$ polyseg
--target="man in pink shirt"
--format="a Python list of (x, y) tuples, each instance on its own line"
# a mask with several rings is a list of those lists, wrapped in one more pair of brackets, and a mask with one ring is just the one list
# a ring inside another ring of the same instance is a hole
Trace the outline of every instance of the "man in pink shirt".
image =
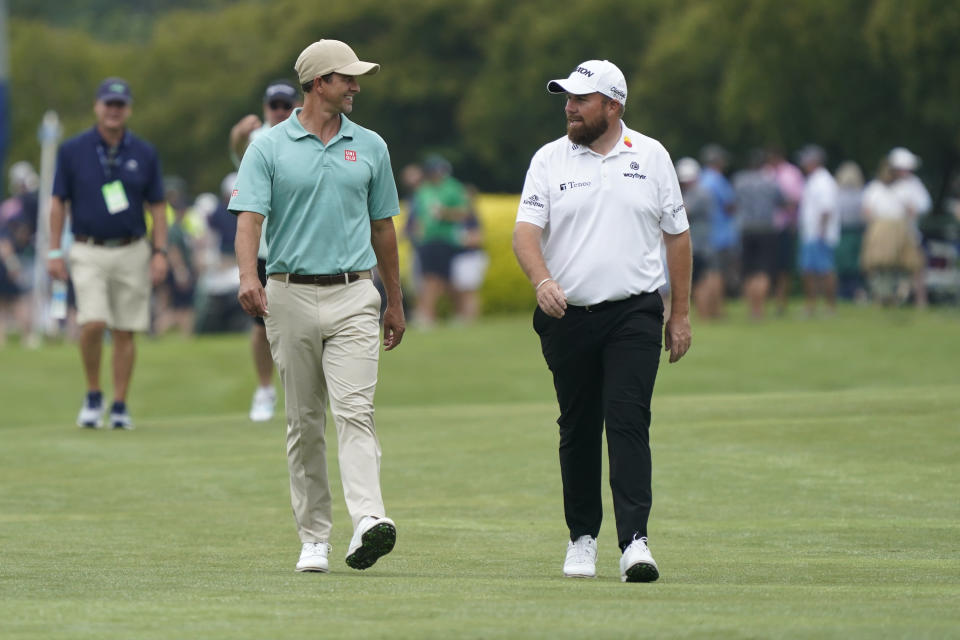
[(802, 171), (784, 158), (782, 150), (772, 147), (767, 153), (767, 170), (774, 178), (784, 198), (784, 204), (774, 212), (774, 225), (778, 234), (778, 254), (776, 279), (774, 285), (777, 313), (781, 314), (786, 311), (791, 277), (796, 266), (797, 222), (798, 205), (803, 193), (805, 181)]

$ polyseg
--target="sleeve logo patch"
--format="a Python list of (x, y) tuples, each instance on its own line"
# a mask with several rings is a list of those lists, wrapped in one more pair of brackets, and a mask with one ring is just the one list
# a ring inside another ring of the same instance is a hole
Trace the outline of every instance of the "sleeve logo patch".
[(236, 197), (239, 195), (239, 191), (236, 189), (235, 188), (232, 192), (232, 197)]

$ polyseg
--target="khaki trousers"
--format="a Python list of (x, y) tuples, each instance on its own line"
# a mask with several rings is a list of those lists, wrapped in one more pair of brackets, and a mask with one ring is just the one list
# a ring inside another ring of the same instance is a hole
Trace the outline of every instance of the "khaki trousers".
[(267, 335), (285, 392), (287, 428), (286, 443), (292, 505), (301, 542), (328, 542), (332, 526), (332, 503), (327, 471), (325, 429), (328, 397), (337, 432), (339, 466), (345, 501), (354, 528), (365, 515), (383, 517), (385, 513), (380, 486), (380, 445), (375, 432), (373, 403), (378, 369), (380, 295), (370, 279), (362, 279), (349, 284), (322, 286), (288, 283), (268, 278), (266, 290), (269, 314), (265, 319)]

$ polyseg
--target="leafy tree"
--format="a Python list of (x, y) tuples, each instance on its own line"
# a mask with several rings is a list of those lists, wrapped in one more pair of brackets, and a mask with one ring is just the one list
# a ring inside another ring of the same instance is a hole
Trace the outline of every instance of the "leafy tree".
[[(776, 0), (599, 0), (560, 7), (549, 0), (461, 0), (329, 0), (320, 7), (298, 1), (154, 0), (122, 5), (104, 0), (12, 0), (13, 17), (9, 25), (13, 139), (9, 159), (37, 159), (36, 128), (46, 108), (58, 110), (69, 136), (92, 124), (93, 91), (103, 76), (120, 75), (130, 80), (136, 97), (131, 127), (158, 146), (166, 171), (183, 175), (194, 190), (213, 190), (231, 168), (225, 148), (229, 129), (244, 113), (259, 113), (263, 86), (276, 77), (294, 78), (293, 63), (304, 45), (324, 37), (348, 41), (362, 57), (383, 64), (381, 75), (362, 79), (355, 120), (385, 136), (396, 168), (438, 150), (452, 160), (459, 176), (486, 191), (518, 192), (531, 155), (539, 146), (563, 134), (563, 98), (547, 96), (544, 84), (588, 58), (609, 58), (624, 70), (630, 91), (625, 119), (630, 125), (663, 141), (674, 156), (696, 154), (704, 142), (719, 141), (740, 155), (752, 146), (776, 143), (790, 151), (811, 140), (826, 145), (834, 163), (850, 156), (870, 172), (882, 153), (904, 143), (924, 157), (924, 175), (936, 187), (958, 164), (960, 129), (955, 113), (960, 99), (960, 1), (890, 0), (780, 2)], [(130, 37), (111, 37), (109, 24), (126, 16)]]

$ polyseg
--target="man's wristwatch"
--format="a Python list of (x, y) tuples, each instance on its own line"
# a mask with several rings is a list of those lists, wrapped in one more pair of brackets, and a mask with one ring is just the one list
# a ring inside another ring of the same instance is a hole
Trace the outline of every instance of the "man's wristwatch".
[(152, 249), (152, 255), (161, 254), (165, 256), (166, 257), (168, 252), (166, 248), (154, 247)]

